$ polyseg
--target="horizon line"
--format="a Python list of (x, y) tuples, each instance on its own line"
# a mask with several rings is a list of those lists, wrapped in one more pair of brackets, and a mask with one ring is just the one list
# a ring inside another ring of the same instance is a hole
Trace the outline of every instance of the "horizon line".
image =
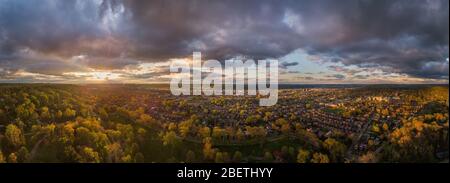
[[(54, 82), (0, 82), (0, 85), (7, 84), (45, 84), (66, 85), (162, 85), (162, 84), (166, 85), (170, 85), (170, 83), (164, 82), (141, 83), (110, 83), (104, 82), (100, 83), (74, 83)], [(278, 85), (449, 85), (449, 83), (278, 83)]]

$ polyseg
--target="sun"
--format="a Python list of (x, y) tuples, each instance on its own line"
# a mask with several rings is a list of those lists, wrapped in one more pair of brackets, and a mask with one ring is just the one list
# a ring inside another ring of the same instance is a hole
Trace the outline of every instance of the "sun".
[(92, 73), (93, 79), (100, 80), (109, 80), (111, 75), (110, 73), (104, 72), (94, 72)]
[(89, 72), (75, 72), (65, 73), (65, 75), (66, 75), (74, 76), (80, 79), (83, 79), (87, 81), (100, 82), (106, 81), (119, 80), (120, 78), (120, 74), (115, 73), (107, 71), (93, 71)]

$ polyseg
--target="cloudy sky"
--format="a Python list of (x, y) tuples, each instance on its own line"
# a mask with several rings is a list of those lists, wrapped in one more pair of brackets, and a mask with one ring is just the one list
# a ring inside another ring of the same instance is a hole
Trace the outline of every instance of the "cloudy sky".
[(138, 83), (167, 82), (170, 78), (168, 63), (175, 59), (190, 59), (194, 51), (202, 52), (203, 59), (215, 59), (221, 61), (232, 58), (259, 59), (274, 58), (280, 61), (280, 82), (291, 83), (448, 83), (449, 71), (449, 0), (372, 0), (293, 0), (271, 1), (267, 0), (223, 1), (214, 0), (206, 1), (186, 1), (78, 0), (0, 0), (0, 82), (47, 82), (70, 83)]

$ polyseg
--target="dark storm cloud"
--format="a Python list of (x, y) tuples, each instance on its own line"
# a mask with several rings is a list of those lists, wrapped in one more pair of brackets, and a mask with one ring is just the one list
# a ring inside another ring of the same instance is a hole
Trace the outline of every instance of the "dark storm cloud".
[[(256, 59), (279, 58), (298, 49), (302, 49), (326, 62), (340, 62), (346, 66), (353, 65), (379, 68), (386, 72), (402, 73), (421, 78), (448, 79), (448, 61), (449, 21), (448, 0), (339, 0), (295, 0), (273, 1), (267, 0), (227, 1), (146, 1), (124, 0), (86, 1), (67, 0), (63, 1), (37, 0), (0, 0), (0, 65), (4, 70), (25, 69), (35, 72), (61, 74), (60, 70), (77, 70), (80, 64), (90, 68), (101, 69), (118, 69), (143, 62), (167, 61), (168, 59), (190, 57), (193, 51), (201, 51), (204, 59), (224, 59), (239, 56)], [(30, 49), (47, 56), (44, 60), (20, 57), (10, 58), (24, 49)], [(80, 55), (86, 55), (85, 60), (78, 60), (74, 63), (66, 61)], [(37, 64), (37, 62), (48, 63), (53, 73), (45, 70), (47, 64)]]
[(89, 67), (90, 68), (101, 70), (110, 70), (121, 69), (127, 66), (132, 65), (136, 65), (140, 63), (142, 63), (141, 62), (137, 60), (124, 57), (113, 58), (105, 57), (86, 57), (86, 58), (79, 60), (78, 63), (82, 64)]
[(220, 60), (241, 55), (249, 56), (256, 58), (278, 57), (284, 55), (297, 48), (301, 39), (288, 27), (282, 21), (285, 9), (285, 4), (277, 4), (271, 1), (156, 1), (123, 1), (123, 3), (116, 3), (115, 6), (123, 6), (131, 14), (130, 27), (126, 35), (132, 42), (135, 47), (134, 55), (158, 59), (164, 59), (176, 57), (185, 57), (195, 51), (202, 51), (205, 58), (219, 59)]
[[(348, 29), (347, 34), (344, 34), (338, 41), (325, 44), (319, 44), (310, 48), (309, 53), (320, 57), (332, 62), (341, 62), (346, 65), (356, 65), (364, 67), (378, 67), (387, 72), (394, 72), (405, 73), (411, 76), (424, 78), (443, 79), (448, 78), (448, 49), (449, 35), (448, 22), (449, 13), (448, 9), (449, 5), (447, 1), (430, 0), (430, 1), (359, 1), (356, 6), (341, 7), (343, 11), (339, 11), (339, 6), (335, 9), (340, 23), (345, 26), (344, 30)], [(335, 35), (340, 35), (338, 30)]]
[[(28, 72), (50, 75), (60, 75), (65, 72), (83, 71), (86, 69), (75, 63), (68, 62), (67, 59), (75, 55), (88, 51), (92, 51), (95, 41), (107, 36), (98, 25), (100, 20), (98, 15), (97, 6), (91, 1), (76, 1), (72, 0), (62, 1), (54, 1), (32, 0), (27, 1), (13, 0), (0, 0), (0, 67), (9, 70), (24, 70)], [(89, 44), (83, 43), (83, 40), (89, 40)]]
[(73, 43), (79, 39), (84, 38), (89, 38), (97, 36), (100, 32), (97, 25), (99, 21), (95, 5), (89, 1), (76, 1), (72, 0), (62, 1), (53, 1), (31, 0), (27, 1), (15, 0), (0, 0), (0, 50), (4, 53), (10, 53), (22, 48), (26, 47), (44, 52), (54, 52), (65, 51), (61, 49), (66, 45)]
[[(79, 64), (67, 61), (64, 61), (58, 58), (40, 54), (33, 51), (29, 49), (22, 49), (7, 55), (0, 55), (0, 68), (10, 71), (15, 71), (22, 70), (27, 72), (34, 73), (49, 75), (61, 76), (65, 72), (69, 72), (86, 71), (86, 69)], [(12, 74), (16, 72), (10, 72)]]
[[(390, 72), (405, 73), (411, 76), (424, 78), (443, 79), (448, 78), (448, 45), (423, 45), (414, 37), (401, 37), (397, 39), (386, 41), (376, 40), (372, 40), (346, 45), (336, 47), (326, 51), (311, 53), (320, 55), (320, 57), (332, 62), (340, 62), (346, 65), (356, 65), (362, 67), (368, 67), (379, 68), (386, 72)], [(351, 74), (353, 74), (357, 72), (342, 67), (330, 66), (331, 69), (337, 71), (342, 71)]]

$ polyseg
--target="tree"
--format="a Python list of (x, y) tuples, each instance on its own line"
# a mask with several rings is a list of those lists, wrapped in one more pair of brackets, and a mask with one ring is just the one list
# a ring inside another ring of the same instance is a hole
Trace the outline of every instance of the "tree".
[(70, 118), (75, 116), (76, 115), (76, 111), (69, 108), (66, 108), (63, 114), (64, 117), (66, 118)]
[(284, 145), (283, 147), (282, 145), (281, 151), (283, 156), (287, 156), (289, 152), (289, 147)]
[(120, 143), (114, 142), (116, 143), (109, 144), (105, 146), (105, 147), (107, 154), (107, 161), (110, 162), (120, 162), (120, 159), (123, 155), (124, 154), (121, 146)]
[(94, 144), (95, 138), (94, 134), (90, 132), (91, 131), (87, 128), (83, 127), (78, 127), (76, 130), (76, 143), (82, 145), (90, 146)]
[(246, 124), (250, 124), (258, 122), (261, 118), (261, 116), (259, 115), (252, 115), (248, 117), (247, 117), (245, 121)]
[(329, 151), (331, 156), (331, 160), (334, 162), (338, 162), (342, 159), (345, 154), (346, 150), (347, 149), (345, 145), (332, 138), (327, 138), (324, 142), (324, 147)]
[(191, 133), (192, 127), (193, 124), (191, 120), (187, 120), (185, 121), (184, 121), (178, 124), (178, 129), (180, 133), (180, 134), (182, 137), (186, 137), (187, 135)]
[(26, 147), (22, 146), (17, 152), (17, 161), (20, 162), (25, 162), (30, 159), (30, 155), (28, 149)]
[[(389, 136), (389, 140), (391, 143), (384, 148), (383, 153), (382, 160), (390, 162), (432, 162), (436, 161), (435, 152), (438, 151), (438, 147), (436, 143), (441, 137), (442, 133), (439, 132), (444, 128), (435, 122), (431, 123), (425, 123), (421, 121), (425, 116), (419, 116), (409, 120), (405, 120), (402, 127), (394, 130)], [(446, 127), (448, 130), (448, 121)], [(448, 136), (444, 137), (448, 139)], [(448, 148), (448, 142), (447, 145)]]
[(375, 153), (371, 152), (367, 152), (367, 153), (359, 157), (358, 160), (359, 163), (376, 163), (378, 161), (376, 156)]
[(17, 163), (18, 161), (17, 162), (17, 157), (15, 153), (11, 153), (8, 157), (8, 163)]
[(211, 133), (210, 128), (205, 126), (206, 127), (203, 127), (199, 129), (199, 133), (202, 138), (210, 137)]
[(247, 133), (253, 138), (260, 140), (262, 142), (266, 136), (267, 133), (264, 127), (260, 126), (254, 126), (256, 127), (249, 126), (245, 126)]
[(387, 109), (383, 109), (381, 112), (384, 117), (389, 115), (389, 111)]
[(170, 132), (166, 132), (162, 139), (163, 140), (163, 144), (164, 146), (168, 146), (170, 149), (170, 154), (172, 154), (173, 155), (176, 148), (181, 142), (180, 139), (178, 139), (174, 131), (168, 131)]
[(54, 124), (51, 124), (47, 125), (33, 125), (31, 129), (32, 137), (31, 136), (31, 141), (34, 142), (38, 141), (43, 138), (50, 137), (52, 137), (54, 133), (56, 127)]
[(129, 143), (132, 143), (134, 140), (135, 135), (134, 134), (134, 130), (132, 126), (128, 124), (129, 125), (124, 125), (119, 123), (119, 124), (116, 125), (116, 129), (120, 132), (121, 136), (121, 139), (124, 140)]
[(62, 127), (62, 132), (59, 141), (63, 143), (64, 144), (72, 144), (75, 140), (75, 129), (74, 129), (72, 124), (68, 123)]
[(264, 115), (265, 113), (263, 120), (267, 122), (269, 121), (269, 120), (272, 116), (273, 115), (272, 112), (265, 112)]
[(295, 126), (295, 131), (298, 132), (303, 129), (302, 125), (300, 123), (296, 123)]
[(264, 161), (268, 162), (272, 162), (274, 160), (273, 157), (272, 153), (267, 151), (266, 151), (264, 155)]
[(133, 159), (132, 158), (130, 154), (129, 154), (127, 155), (126, 155), (121, 158), (121, 162), (126, 163), (131, 163)]
[(281, 128), (281, 132), (285, 135), (289, 135), (290, 130), (291, 128), (289, 123), (286, 123), (282, 125)]
[(163, 137), (163, 145), (168, 146), (173, 146), (178, 144), (179, 142), (179, 141), (176, 136), (175, 132), (171, 131), (168, 132), (167, 131)]
[(146, 130), (143, 128), (138, 128), (137, 132), (137, 136), (140, 141), (140, 142), (144, 142), (146, 140), (145, 137), (146, 139), (147, 130)]
[(327, 155), (326, 154), (318, 153), (317, 152), (313, 154), (313, 159), (310, 161), (313, 163), (329, 163), (329, 159)]
[(215, 128), (214, 126), (212, 133), (212, 137), (216, 139), (220, 139), (223, 140), (223, 136), (224, 138), (226, 134), (224, 129), (216, 126)]
[(146, 114), (142, 114), (139, 116), (139, 120), (138, 118), (137, 122), (150, 127), (154, 127), (156, 126), (156, 122), (150, 115)]
[(141, 163), (145, 161), (145, 158), (143, 154), (139, 152), (135, 154), (134, 158), (134, 162), (137, 163)]
[(240, 151), (236, 151), (233, 156), (233, 160), (232, 161), (236, 163), (238, 163), (242, 161), (242, 153)]
[(224, 163), (224, 158), (222, 152), (217, 152), (215, 158), (215, 163)]
[(208, 160), (212, 160), (214, 157), (215, 151), (212, 147), (212, 142), (211, 137), (208, 137), (203, 140), (204, 145), (203, 146), (203, 151), (204, 159)]
[(12, 146), (13, 148), (17, 148), (23, 145), (25, 145), (25, 138), (21, 131), (17, 126), (13, 124), (9, 124), (6, 128), (5, 134), (8, 144)]
[(310, 158), (310, 152), (306, 150), (300, 149), (297, 156), (297, 162), (300, 163), (307, 163)]
[(35, 105), (28, 100), (24, 103), (16, 107), (15, 111), (18, 117), (22, 119), (26, 119), (30, 118), (35, 111)]
[(5, 159), (1, 150), (0, 148), (0, 163), (6, 163)]
[(189, 150), (186, 155), (186, 162), (191, 163), (195, 162), (195, 153), (191, 150)]
[(389, 126), (385, 123), (383, 123), (382, 127), (384, 132), (388, 132), (389, 128)]
[(377, 124), (374, 124), (372, 127), (372, 131), (375, 133), (379, 133), (380, 131), (380, 129)]
[(281, 126), (288, 123), (284, 118), (280, 118), (275, 121), (275, 123), (280, 126)]
[(66, 162), (83, 162), (81, 155), (77, 152), (73, 146), (69, 145), (65, 147), (64, 146), (63, 157), (63, 161)]
[(289, 147), (288, 152), (288, 153), (290, 157), (295, 157), (295, 148), (293, 147)]
[(46, 120), (50, 119), (51, 115), (50, 116), (49, 108), (47, 107), (42, 107), (41, 109), (41, 113), (40, 115), (41, 119)]
[(59, 119), (61, 119), (63, 115), (62, 111), (58, 110), (56, 114), (56, 118)]
[(100, 163), (101, 161), (100, 157), (98, 152), (94, 151), (92, 148), (88, 147), (84, 147), (81, 154), (83, 158), (83, 162), (90, 163)]
[(175, 123), (171, 122), (170, 124), (169, 122), (168, 129), (169, 131), (173, 131), (176, 130), (177, 126)]
[(231, 161), (230, 156), (228, 152), (223, 152), (222, 155), (223, 155), (223, 159), (225, 163), (229, 163)]
[(106, 110), (104, 109), (106, 108), (101, 107), (98, 109), (98, 113), (101, 118), (105, 120), (106, 118), (107, 120), (109, 116)]
[(235, 136), (236, 134), (236, 138), (240, 143), (243, 139), (244, 140), (245, 135), (241, 129), (239, 128), (236, 132)]

